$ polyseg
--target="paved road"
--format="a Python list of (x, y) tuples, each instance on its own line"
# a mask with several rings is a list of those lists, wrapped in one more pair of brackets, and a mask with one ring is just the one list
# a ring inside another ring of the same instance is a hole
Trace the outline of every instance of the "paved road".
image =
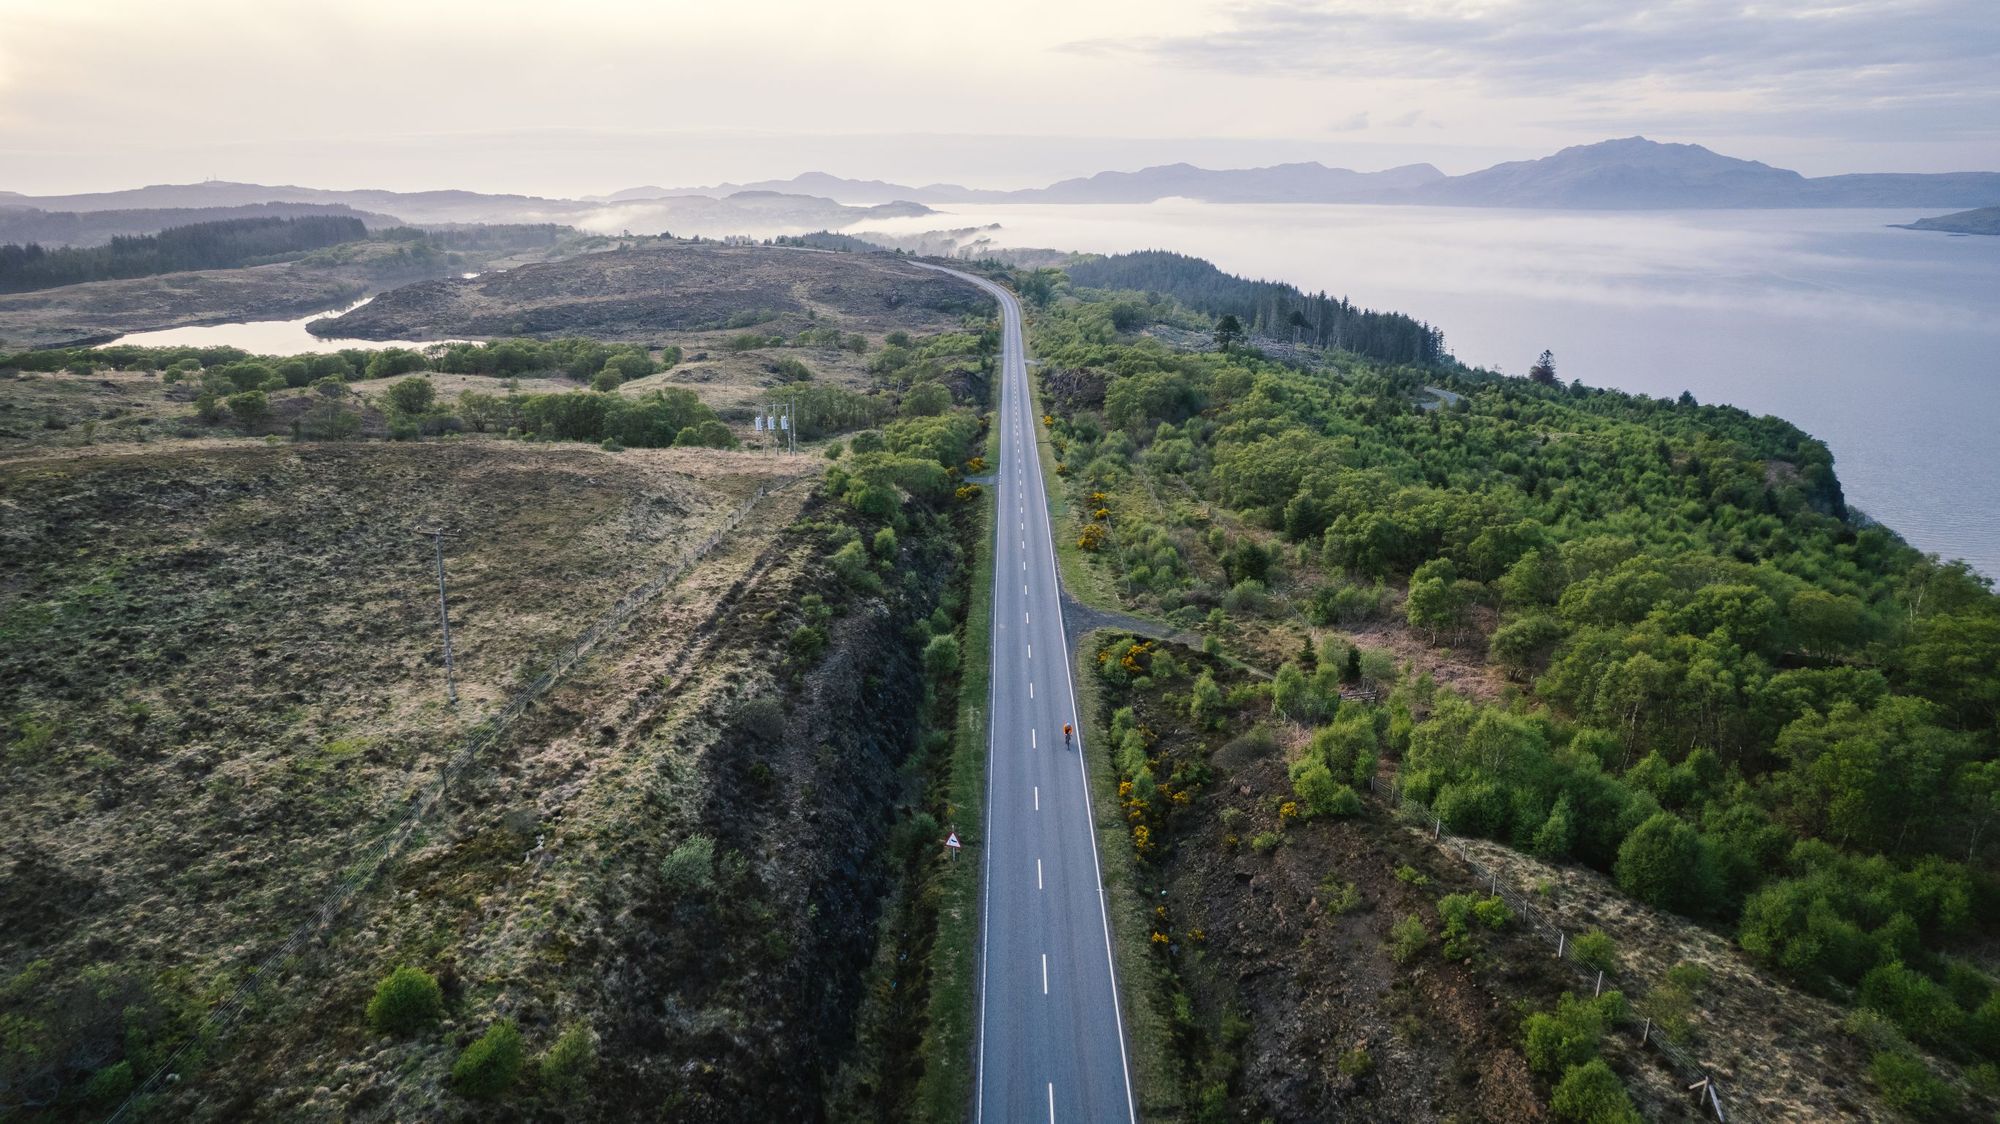
[(1066, 749), (1062, 727), (1077, 724), (1075, 696), (1031, 398), (1028, 393), (1019, 304), (1012, 294), (977, 277), (945, 270), (976, 284), (1000, 301), (1003, 314), (999, 454), (986, 834), (984, 845), (981, 975), (974, 1120), (981, 1123), (1136, 1121), (1080, 732)]

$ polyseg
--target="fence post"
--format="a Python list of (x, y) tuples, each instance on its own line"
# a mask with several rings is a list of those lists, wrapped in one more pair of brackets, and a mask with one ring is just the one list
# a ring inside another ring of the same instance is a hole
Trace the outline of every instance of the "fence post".
[(1593, 994), (1593, 998), (1601, 996), (1604, 974), (1602, 970), (1598, 970)]
[(1556, 956), (1559, 960), (1563, 957), (1566, 944), (1566, 934), (1560, 929), (1558, 929), (1558, 949)]
[(1650, 1016), (1644, 1020), (1640, 1045), (1642, 1048), (1648, 1043), (1650, 1032)]

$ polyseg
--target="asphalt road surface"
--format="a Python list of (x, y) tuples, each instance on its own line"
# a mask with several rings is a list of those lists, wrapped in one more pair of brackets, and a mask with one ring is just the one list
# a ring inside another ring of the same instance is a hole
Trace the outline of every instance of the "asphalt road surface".
[(986, 829), (983, 847), (981, 946), (974, 1121), (981, 1123), (1136, 1121), (1080, 728), (1066, 747), (1064, 725), (1078, 726), (1069, 644), (1062, 625), (1059, 583), (1024, 357), (1020, 306), (1012, 294), (979, 278), (945, 270), (976, 284), (999, 301), (1003, 312), (995, 564)]

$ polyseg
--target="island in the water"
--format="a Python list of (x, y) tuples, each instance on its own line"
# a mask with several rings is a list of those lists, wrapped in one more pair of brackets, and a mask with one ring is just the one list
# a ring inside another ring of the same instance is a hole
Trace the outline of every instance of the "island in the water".
[(1921, 219), (1909, 224), (1894, 224), (1906, 229), (1936, 231), (1957, 234), (2000, 235), (2000, 206), (1973, 209), (1935, 217)]

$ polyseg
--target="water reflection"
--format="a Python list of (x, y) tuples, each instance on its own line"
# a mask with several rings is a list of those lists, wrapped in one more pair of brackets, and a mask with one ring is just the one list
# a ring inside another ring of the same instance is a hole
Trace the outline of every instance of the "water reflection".
[[(421, 348), (440, 341), (372, 340), (349, 338), (324, 338), (312, 335), (305, 327), (314, 321), (339, 316), (359, 308), (374, 299), (373, 294), (346, 305), (293, 319), (248, 321), (173, 328), (127, 334), (101, 346), (124, 345), (147, 347), (194, 347), (233, 346), (258, 354), (329, 353), (348, 349)], [(460, 273), (460, 279), (469, 280), (481, 275), (477, 272)]]

